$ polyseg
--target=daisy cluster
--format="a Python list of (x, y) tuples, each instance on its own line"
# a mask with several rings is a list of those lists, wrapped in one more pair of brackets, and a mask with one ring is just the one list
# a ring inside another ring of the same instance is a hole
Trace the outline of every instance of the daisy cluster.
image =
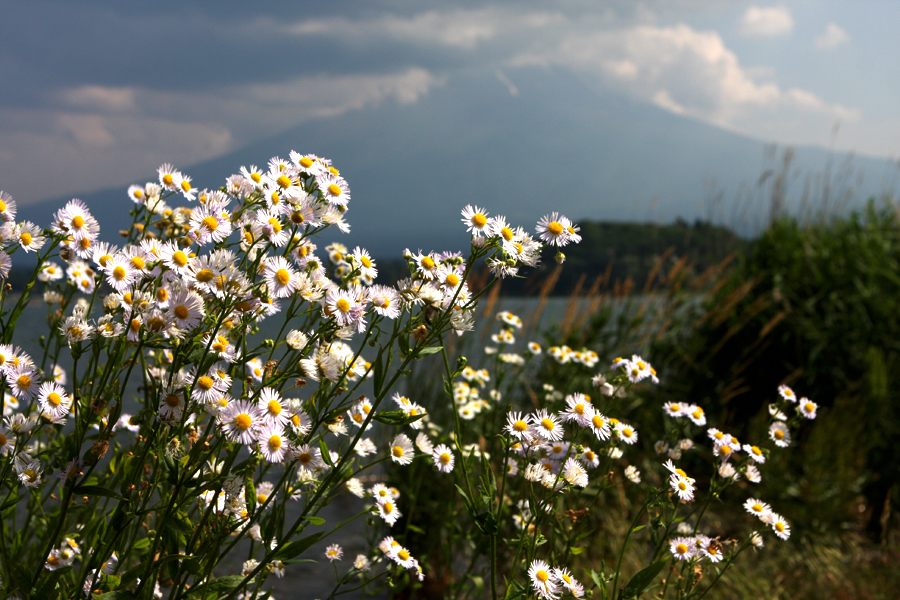
[[(134, 220), (120, 245), (100, 240), (100, 224), (85, 204), (75, 198), (54, 214), (48, 228), (16, 220), (16, 201), (0, 191), (0, 279), (8, 275), (14, 251), (39, 253), (36, 279), (42, 282), (53, 330), (40, 361), (11, 344), (12, 324), (4, 327), (0, 341), (0, 373), (5, 386), (0, 451), (23, 487), (42, 488), (47, 470), (59, 469), (72, 488), (104, 477), (96, 466), (110, 448), (145, 456), (141, 444), (159, 443), (149, 455), (164, 454), (172, 474), (194, 469), (195, 483), (221, 481), (204, 487), (196, 495), (200, 513), (231, 533), (245, 535), (271, 549), (279, 544), (260, 522), (285, 500), (307, 501), (323, 482), (346, 484), (346, 490), (376, 499), (374, 509), (389, 526), (400, 516), (395, 491), (353, 484), (365, 458), (379, 454), (399, 465), (410, 464), (418, 451), (440, 474), (453, 472), (457, 451), (422, 431), (432, 427), (425, 407), (396, 393), (393, 402), (417, 442), (398, 432), (386, 448), (372, 439), (370, 430), (386, 393), (373, 400), (340, 398), (347, 388), (376, 375), (377, 367), (347, 342), (356, 335), (382, 331), (376, 325), (389, 321), (389, 345), (399, 344), (404, 360), (416, 344), (451, 331), (459, 335), (473, 328), (476, 296), (466, 281), (475, 259), (484, 258), (495, 277), (507, 277), (538, 263), (543, 246), (561, 247), (580, 240), (576, 224), (554, 212), (539, 221), (533, 234), (477, 207), (465, 206), (461, 217), (471, 235), (471, 253), (404, 251), (410, 274), (392, 286), (376, 283), (378, 268), (367, 249), (335, 243), (319, 248), (314, 237), (329, 226), (349, 233), (350, 186), (329, 159), (291, 151), (288, 158), (274, 157), (263, 166), (244, 166), (216, 189), (198, 188), (190, 176), (165, 163), (158, 170), (156, 180), (127, 188)], [(455, 391), (462, 415), (474, 414), (488, 405), (479, 390), (496, 402), (500, 396), (486, 388), (488, 372), (467, 369)], [(206, 469), (187, 463), (185, 453), (199, 444), (213, 452), (243, 452), (251, 457), (236, 474), (228, 471), (219, 455), (211, 456)], [(74, 414), (76, 457), (88, 431), (99, 440), (84, 456), (61, 465), (61, 433)], [(133, 370), (142, 383), (143, 407), (124, 412), (122, 394)], [(276, 339), (252, 342), (261, 321), (278, 313), (286, 319)], [(84, 359), (68, 388), (66, 373), (53, 364), (63, 348)], [(250, 560), (243, 571), (284, 573), (282, 562)], [(54, 546), (46, 559), (49, 569), (73, 559), (72, 551)], [(257, 464), (264, 474), (274, 468), (285, 469), (281, 485), (253, 478)], [(29, 286), (9, 314), (17, 319), (27, 303)], [(92, 591), (101, 576), (95, 568), (83, 584)], [(390, 551), (391, 559), (408, 568), (402, 550)]]
[[(716, 474), (710, 486), (717, 494), (742, 478), (754, 485), (762, 480), (760, 469), (772, 450), (762, 445), (743, 443), (732, 434), (710, 427), (705, 430)], [(668, 484), (672, 494), (685, 504), (695, 499), (696, 480), (672, 462), (682, 457), (682, 453), (696, 448), (686, 423), (701, 427), (707, 424), (706, 416), (702, 408), (694, 404), (668, 402), (663, 405), (663, 413), (680, 425), (673, 432), (672, 440), (658, 440), (654, 446), (657, 454), (668, 454), (669, 460), (663, 465), (669, 473)], [(770, 406), (769, 438), (778, 447), (785, 447), (790, 441), (788, 419), (782, 411), (788, 403), (798, 405), (792, 425), (803, 419), (814, 418), (816, 405), (806, 398), (798, 401), (796, 395), (788, 386), (783, 385), (778, 388), (779, 401)], [(702, 535), (691, 537), (675, 537), (670, 540), (670, 552), (678, 561), (694, 561), (705, 559), (715, 562), (722, 560), (722, 543)], [(790, 524), (780, 515), (773, 512), (768, 504), (756, 498), (750, 498), (744, 504), (745, 510), (770, 526), (779, 538), (786, 540), (790, 534)], [(754, 531), (749, 540), (757, 547), (762, 546), (762, 536)]]
[(577, 598), (584, 597), (584, 586), (578, 582), (565, 567), (551, 568), (545, 561), (535, 560), (529, 565), (528, 575), (531, 580), (532, 587), (538, 597), (551, 600), (559, 598), (564, 594), (570, 594)]
[[(623, 454), (619, 444), (632, 445), (638, 441), (638, 431), (632, 424), (603, 413), (593, 404), (590, 394), (572, 393), (564, 397), (565, 407), (555, 413), (543, 408), (527, 414), (517, 411), (508, 412), (504, 431), (510, 441), (511, 456), (507, 465), (507, 473), (514, 476), (521, 471), (527, 481), (539, 483), (548, 489), (585, 488), (589, 483), (589, 471), (600, 467), (600, 454), (613, 459), (621, 458)], [(602, 395), (619, 395), (623, 388), (608, 383), (604, 375), (594, 379), (600, 384)], [(631, 481), (640, 481), (640, 474), (636, 467), (628, 466), (624, 476)], [(582, 434), (595, 441), (591, 443), (603, 447), (599, 454), (586, 444)], [(570, 439), (566, 440), (566, 426), (573, 428)], [(556, 392), (551, 387), (549, 397), (554, 399)], [(523, 466), (516, 460), (516, 456), (523, 461)]]

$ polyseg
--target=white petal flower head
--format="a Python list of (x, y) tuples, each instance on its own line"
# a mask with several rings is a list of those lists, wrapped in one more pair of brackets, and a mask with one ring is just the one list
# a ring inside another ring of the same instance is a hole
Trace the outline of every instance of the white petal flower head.
[(448, 446), (442, 444), (433, 449), (432, 455), (435, 466), (441, 473), (449, 473), (453, 470), (455, 461), (454, 455), (452, 451)]
[(414, 451), (412, 442), (405, 434), (399, 434), (392, 440), (390, 448), (390, 455), (392, 460), (396, 463), (402, 465), (406, 465), (411, 463), (414, 457)]
[(530, 565), (528, 571), (528, 575), (531, 580), (532, 586), (540, 598), (554, 600), (559, 597), (560, 591), (559, 580), (551, 568), (546, 562), (539, 560), (535, 560)]

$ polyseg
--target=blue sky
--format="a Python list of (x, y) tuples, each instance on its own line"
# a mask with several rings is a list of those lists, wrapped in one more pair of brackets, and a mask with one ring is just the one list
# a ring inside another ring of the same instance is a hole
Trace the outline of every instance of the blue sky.
[[(772, 4), (718, 0), (447, 2), (374, 1), (317, 3), (281, 2), (36, 2), (0, 2), (5, 17), (0, 28), (0, 187), (24, 204), (149, 179), (162, 161), (183, 167), (220, 156), (298, 125), (385, 105), (413, 106), (464, 74), (487, 73), (514, 98), (520, 93), (516, 77), (527, 69), (554, 69), (568, 71), (586, 85), (733, 132), (783, 144), (816, 145), (887, 158), (900, 157), (900, 36), (900, 7), (889, 0), (855, 2), (800, 0)], [(289, 148), (272, 148), (272, 154), (286, 154)]]

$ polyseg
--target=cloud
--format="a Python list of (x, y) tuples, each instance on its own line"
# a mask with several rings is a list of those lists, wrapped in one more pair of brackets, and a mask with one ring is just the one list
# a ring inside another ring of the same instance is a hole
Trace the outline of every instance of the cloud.
[[(220, 156), (241, 146), (310, 120), (331, 117), (385, 102), (412, 104), (444, 81), (424, 69), (412, 67), (396, 73), (293, 77), (277, 83), (245, 84), (234, 89), (221, 89), (173, 91), (138, 87), (79, 86), (59, 91), (55, 106), (0, 109), (0, 178), (7, 192), (34, 202), (76, 190), (87, 191), (111, 185), (122, 185), (147, 178), (149, 170), (166, 161), (181, 167)], [(28, 185), (27, 181), (42, 181), (41, 188)], [(50, 164), (55, 177), (44, 177)]]
[(817, 49), (822, 50), (829, 50), (837, 47), (850, 41), (850, 37), (843, 28), (832, 22), (829, 22), (825, 30), (821, 35), (816, 38), (815, 43)]
[(522, 53), (511, 60), (514, 65), (561, 66), (586, 75), (602, 87), (611, 88), (679, 115), (684, 115), (734, 131), (755, 136), (771, 135), (770, 139), (809, 143), (816, 138), (813, 131), (829, 131), (835, 120), (854, 122), (860, 118), (859, 112), (841, 105), (828, 103), (810, 91), (797, 88), (785, 90), (774, 83), (756, 80), (742, 65), (716, 31), (697, 31), (684, 23), (668, 27), (642, 26), (602, 31), (573, 31), (553, 49), (541, 52)]
[(752, 36), (772, 37), (788, 35), (793, 31), (794, 21), (790, 11), (784, 7), (769, 7), (749, 6), (740, 21), (740, 30), (743, 35)]

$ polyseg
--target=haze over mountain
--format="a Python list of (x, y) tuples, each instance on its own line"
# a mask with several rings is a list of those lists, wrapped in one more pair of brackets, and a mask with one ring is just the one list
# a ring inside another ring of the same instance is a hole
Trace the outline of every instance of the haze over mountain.
[[(743, 234), (752, 234), (768, 216), (770, 193), (780, 166), (784, 154), (761, 142), (591, 86), (560, 68), (517, 69), (515, 82), (501, 73), (467, 72), (451, 76), (415, 104), (386, 103), (334, 117), (316, 120), (203, 163), (175, 166), (192, 177), (196, 187), (218, 187), (242, 165), (264, 165), (271, 156), (286, 156), (291, 149), (331, 158), (351, 186), (350, 235), (330, 234), (323, 239), (364, 246), (377, 256), (395, 255), (405, 247), (427, 250), (462, 249), (468, 242), (458, 212), (467, 203), (476, 204), (530, 230), (541, 216), (557, 209), (573, 219), (652, 221), (709, 219), (732, 226)], [(831, 153), (823, 148), (797, 147), (785, 185), (785, 210), (799, 211), (803, 195), (814, 202), (826, 196), (824, 182), (829, 181), (829, 207), (854, 205), (871, 196), (897, 193), (897, 165), (887, 160)], [(80, 195), (100, 220), (103, 238), (114, 242), (118, 229), (128, 226), (128, 200), (124, 186)], [(21, 207), (21, 217), (46, 225), (50, 213), (70, 198)], [(155, 179), (155, 165), (149, 165), (146, 180)]]

